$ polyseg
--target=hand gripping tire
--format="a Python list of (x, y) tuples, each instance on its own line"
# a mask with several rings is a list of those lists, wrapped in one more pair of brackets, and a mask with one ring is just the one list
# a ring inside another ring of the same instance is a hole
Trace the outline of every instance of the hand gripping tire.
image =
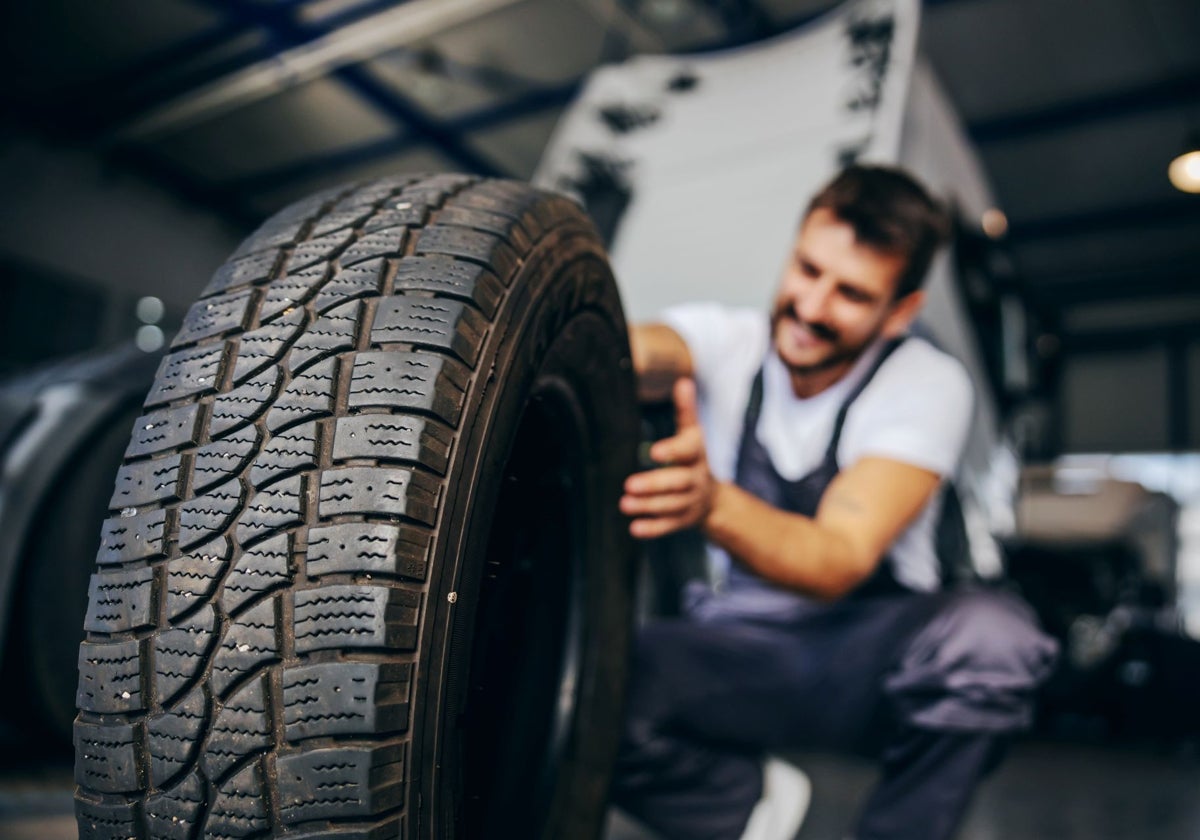
[(81, 838), (544, 838), (595, 838), (601, 824), (620, 711), (633, 601), (634, 553), (616, 505), (622, 480), (634, 467), (638, 423), (626, 332), (617, 294), (594, 228), (571, 202), (515, 183), (436, 174), (392, 179), (315, 196), (275, 215), (217, 272), (163, 360), (119, 473), (90, 590), (75, 729), (78, 822)]

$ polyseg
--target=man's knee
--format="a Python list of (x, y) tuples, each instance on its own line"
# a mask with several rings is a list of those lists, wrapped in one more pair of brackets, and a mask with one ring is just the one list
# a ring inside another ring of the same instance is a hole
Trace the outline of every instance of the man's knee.
[(1034, 692), (1050, 674), (1057, 656), (1057, 644), (1038, 628), (1032, 612), (1022, 601), (1004, 592), (980, 591), (951, 594), (909, 644), (896, 670), (889, 676), (886, 687), (910, 722), (933, 727), (1011, 731), (1025, 727), (1031, 721)]

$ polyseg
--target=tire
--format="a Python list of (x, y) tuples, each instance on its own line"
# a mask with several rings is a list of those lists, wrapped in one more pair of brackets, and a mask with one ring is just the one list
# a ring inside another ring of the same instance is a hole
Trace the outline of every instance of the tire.
[(81, 838), (564, 838), (595, 838), (601, 825), (620, 717), (633, 601), (635, 552), (616, 504), (623, 478), (634, 468), (638, 422), (626, 329), (614, 284), (594, 228), (570, 201), (514, 183), (436, 174), (392, 179), (315, 196), (272, 217), (218, 272), (188, 316), (159, 370), (118, 476), (91, 590), (80, 664), (76, 743), (77, 815)]
[(136, 404), (123, 406), (114, 417), (106, 417), (73, 455), (67, 474), (58, 477), (41, 505), (28, 537), (14, 611), (10, 654), (12, 669), (9, 677), (28, 687), (29, 711), (63, 752), (71, 742), (75, 709), (76, 658), (84, 633), (78, 620), (64, 621), (62, 617), (84, 615), (100, 524), (107, 516), (107, 500), (126, 443), (130, 424), (139, 414)]

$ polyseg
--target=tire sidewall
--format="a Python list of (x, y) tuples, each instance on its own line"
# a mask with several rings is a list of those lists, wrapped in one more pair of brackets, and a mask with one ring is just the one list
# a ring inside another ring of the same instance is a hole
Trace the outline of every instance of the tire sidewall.
[[(428, 664), (417, 677), (414, 697), (418, 711), (410, 767), (437, 770), (413, 780), (410, 814), (433, 823), (420, 829), (433, 837), (453, 837), (460, 804), (455, 779), (459, 769), (456, 721), (466, 701), (467, 676), (486, 550), (504, 472), (525, 406), (536, 391), (552, 386), (571, 404), (582, 435), (586, 533), (580, 570), (586, 582), (581, 600), (583, 635), (576, 711), (543, 838), (583, 839), (596, 833), (601, 825), (620, 718), (633, 607), (634, 551), (616, 504), (624, 478), (633, 470), (637, 425), (626, 329), (612, 276), (590, 228), (581, 218), (555, 227), (538, 242), (512, 284), (509, 298), (481, 355), (479, 377), (463, 413), (474, 422), (463, 432), (450, 474), (457, 476), (442, 507), (443, 522), (462, 522), (461, 528), (443, 528), (432, 566), (442, 572), (431, 584), (421, 660)], [(530, 826), (512, 827), (515, 836), (530, 837)]]

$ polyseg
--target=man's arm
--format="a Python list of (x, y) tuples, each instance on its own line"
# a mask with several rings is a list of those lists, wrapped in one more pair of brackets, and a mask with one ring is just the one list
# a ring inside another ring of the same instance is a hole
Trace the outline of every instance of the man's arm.
[(634, 518), (629, 529), (636, 538), (653, 538), (698, 525), (707, 537), (768, 579), (817, 598), (832, 600), (843, 596), (872, 574), (893, 541), (913, 520), (941, 484), (936, 473), (887, 458), (865, 458), (841, 472), (828, 487), (814, 519), (777, 509), (730, 483), (716, 482), (709, 471), (695, 403), (695, 385), (683, 378), (674, 387), (677, 433), (657, 443), (650, 450), (651, 459), (667, 466), (628, 477), (621, 503), (622, 511)]
[(638, 398), (644, 402), (660, 402), (670, 400), (675, 380), (693, 375), (693, 362), (686, 343), (676, 331), (664, 324), (652, 323), (631, 326), (630, 339), (633, 363), (637, 377)]
[(700, 524), (705, 536), (770, 580), (821, 599), (834, 600), (850, 592), (873, 573), (895, 539), (911, 523), (940, 486), (940, 475), (892, 459), (866, 457), (841, 472), (827, 488), (814, 519), (776, 509), (733, 484), (715, 483), (711, 512)]

